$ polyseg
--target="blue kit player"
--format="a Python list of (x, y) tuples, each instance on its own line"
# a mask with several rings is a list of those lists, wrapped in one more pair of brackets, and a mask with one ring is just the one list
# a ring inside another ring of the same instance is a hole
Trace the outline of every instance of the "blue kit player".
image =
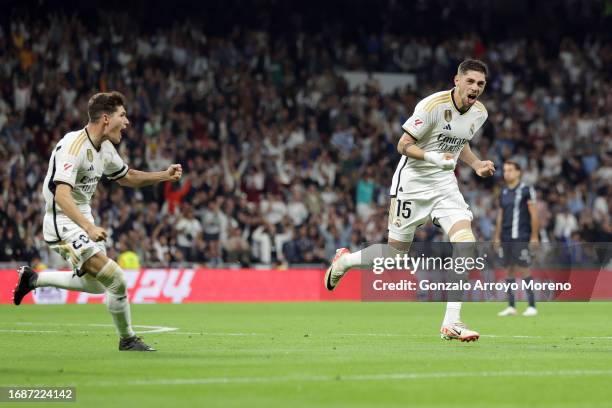
[[(499, 252), (502, 263), (507, 272), (506, 282), (514, 283), (516, 278), (523, 278), (524, 283), (529, 283), (532, 279), (530, 275), (529, 268), (531, 261), (530, 247), (536, 247), (539, 243), (538, 233), (539, 229), (536, 207), (536, 198), (534, 188), (521, 183), (521, 169), (518, 163), (511, 161), (506, 161), (503, 166), (503, 174), (506, 185), (502, 190), (499, 199), (499, 211), (497, 217), (494, 245)], [(510, 288), (508, 294), (508, 306), (497, 315), (501, 316), (517, 315), (514, 293)], [(533, 290), (525, 289), (529, 305), (522, 316), (535, 316), (538, 312), (536, 308)]]

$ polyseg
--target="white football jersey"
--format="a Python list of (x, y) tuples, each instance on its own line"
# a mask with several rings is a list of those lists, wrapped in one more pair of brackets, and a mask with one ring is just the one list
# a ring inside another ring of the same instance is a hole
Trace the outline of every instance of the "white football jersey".
[[(459, 112), (452, 98), (453, 89), (432, 94), (418, 103), (413, 114), (402, 126), (403, 130), (417, 140), (416, 145), (426, 152), (432, 151), (452, 154), (457, 162), (461, 151), (466, 143), (470, 141), (487, 119), (488, 114), (483, 104), (477, 100), (465, 113)], [(448, 185), (457, 182), (453, 170), (443, 170), (428, 162), (402, 156), (394, 174), (390, 191), (391, 196), (396, 196), (403, 193), (414, 193)]]
[(55, 215), (62, 214), (62, 210), (55, 200), (56, 183), (65, 183), (72, 186), (72, 196), (78, 208), (84, 214), (91, 213), (90, 201), (103, 174), (110, 180), (116, 180), (127, 175), (128, 167), (123, 161), (110, 141), (106, 140), (102, 143), (99, 151), (95, 148), (86, 130), (84, 129), (68, 133), (58, 142), (53, 151), (49, 163), (48, 171), (44, 181), (43, 192), (46, 203), (46, 211)]

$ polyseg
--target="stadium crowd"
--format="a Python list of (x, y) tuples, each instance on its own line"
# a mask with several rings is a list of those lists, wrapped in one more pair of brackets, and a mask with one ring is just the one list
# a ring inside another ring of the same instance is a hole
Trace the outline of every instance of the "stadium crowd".
[[(67, 132), (85, 126), (87, 98), (99, 91), (118, 90), (126, 95), (130, 126), (118, 150), (131, 168), (160, 171), (172, 163), (182, 163), (185, 173), (183, 184), (131, 190), (103, 181), (92, 202), (95, 219), (110, 233), (106, 244), (111, 258), (131, 250), (143, 265), (249, 263), (290, 264), (327, 262), (339, 246), (354, 249), (386, 239), (389, 182), (400, 156), (395, 150), (402, 124), (422, 96), (451, 87), (456, 64), (469, 55), (487, 61), (491, 73), (482, 100), (489, 112), (489, 121), (471, 144), (476, 154), (494, 161), (499, 172), (492, 179), (478, 179), (468, 167), (459, 163), (455, 174), (474, 215), (474, 229), (480, 241), (492, 240), (497, 208), (496, 199), (503, 184), (502, 163), (511, 158), (523, 167), (523, 181), (536, 187), (542, 241), (611, 241), (612, 167), (612, 43), (599, 34), (579, 38), (565, 37), (555, 47), (533, 36), (494, 41), (474, 32), (442, 38), (380, 32), (347, 40), (331, 32), (311, 33), (297, 30), (280, 37), (266, 29), (234, 28), (224, 35), (209, 34), (201, 25), (187, 21), (150, 32), (124, 17), (112, 15), (100, 17), (105, 24), (89, 25), (82, 18), (61, 13), (41, 19), (16, 18), (0, 29), (0, 262), (40, 260), (49, 266), (57, 263), (42, 239), (43, 183), (51, 148)], [(342, 75), (343, 70), (404, 72), (416, 74), (418, 86), (385, 93), (374, 79), (352, 90)], [(416, 240), (443, 240), (442, 233), (430, 223), (417, 231)]]

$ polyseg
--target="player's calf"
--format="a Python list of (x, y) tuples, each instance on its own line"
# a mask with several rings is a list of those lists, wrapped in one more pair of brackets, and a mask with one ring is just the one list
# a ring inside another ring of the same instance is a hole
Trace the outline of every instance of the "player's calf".
[[(130, 306), (128, 301), (127, 282), (123, 271), (118, 264), (104, 256), (106, 261), (101, 269), (95, 274), (96, 278), (106, 289), (106, 302), (107, 308), (111, 314), (114, 323), (118, 333), (122, 339), (136, 337), (131, 325), (131, 317)], [(87, 270), (91, 271), (91, 265), (88, 265)], [(100, 261), (99, 258), (95, 263)]]

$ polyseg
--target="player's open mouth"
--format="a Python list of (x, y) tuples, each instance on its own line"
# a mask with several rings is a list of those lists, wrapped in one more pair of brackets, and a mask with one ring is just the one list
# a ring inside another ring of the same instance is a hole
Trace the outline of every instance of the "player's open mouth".
[(477, 99), (477, 95), (475, 94), (471, 94), (473, 95), (468, 95), (467, 97), (469, 102), (472, 103)]

